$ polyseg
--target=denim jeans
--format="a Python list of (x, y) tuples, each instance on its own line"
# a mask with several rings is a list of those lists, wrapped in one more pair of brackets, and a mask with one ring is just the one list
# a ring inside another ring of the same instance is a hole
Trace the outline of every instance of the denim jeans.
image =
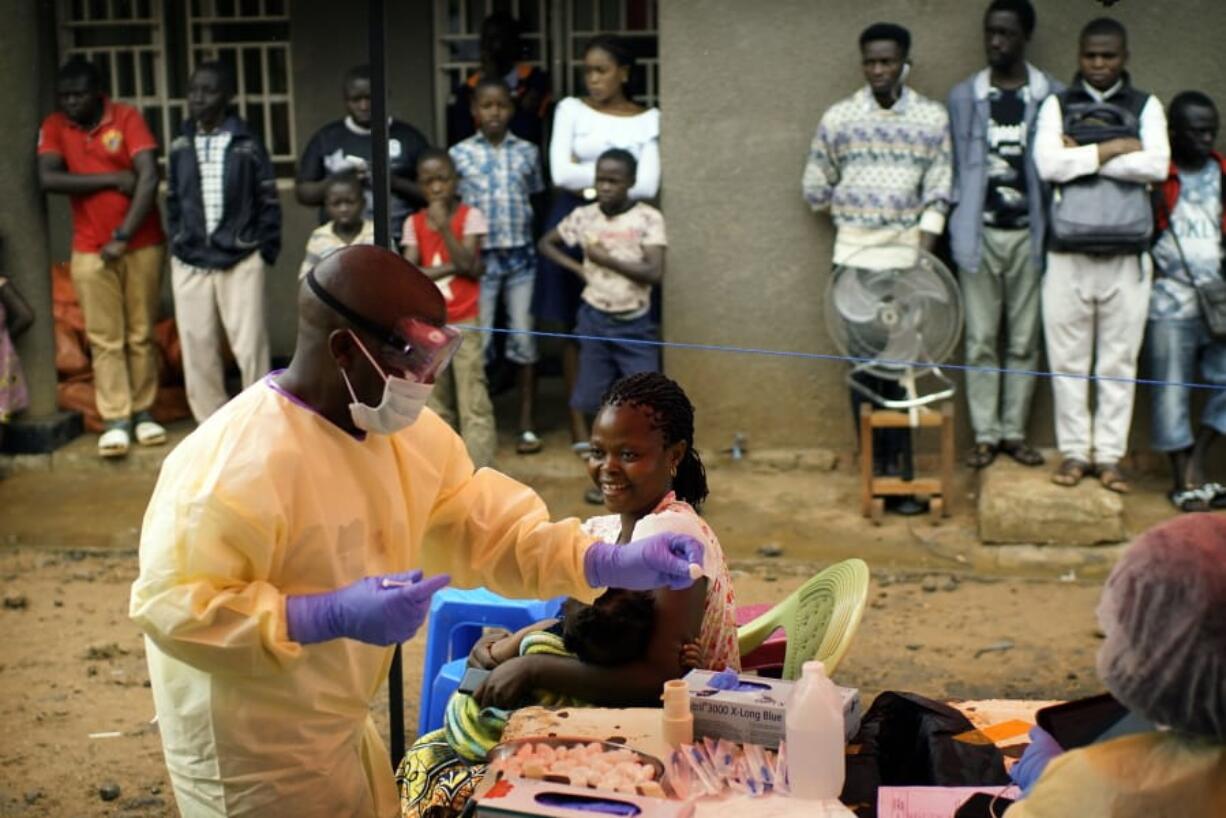
[[(1183, 319), (1166, 318), (1149, 320), (1147, 326), (1146, 355), (1150, 378), (1171, 383), (1203, 383), (1220, 387), (1215, 390), (1209, 390), (1201, 422), (1226, 436), (1226, 342), (1213, 340), (1200, 317)], [(1193, 445), (1194, 437), (1190, 420), (1190, 387), (1173, 386), (1151, 386), (1152, 414), (1151, 446), (1157, 451), (1170, 452), (1185, 450)]]
[[(508, 327), (512, 332), (506, 336), (506, 358), (514, 364), (534, 364), (537, 360), (536, 339), (527, 333), (533, 329), (532, 304), (534, 285), (537, 272), (537, 257), (531, 245), (504, 249), (486, 249), (482, 253), (486, 270), (481, 283), (480, 306), (480, 322), (482, 327), (489, 328), (493, 326), (500, 293), (505, 301)], [(484, 338), (483, 347), (488, 350), (493, 334), (486, 332)]]

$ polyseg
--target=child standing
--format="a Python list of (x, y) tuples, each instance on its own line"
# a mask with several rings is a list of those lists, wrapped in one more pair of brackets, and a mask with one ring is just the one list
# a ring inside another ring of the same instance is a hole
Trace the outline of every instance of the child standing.
[(0, 447), (2, 447), (5, 427), (14, 414), (24, 409), (28, 404), (28, 393), (19, 361), (12, 340), (24, 333), (33, 324), (33, 312), (14, 284), (6, 277), (0, 274)]
[(309, 237), (299, 275), (300, 280), (325, 257), (339, 249), (354, 244), (374, 244), (373, 222), (364, 218), (365, 198), (361, 180), (356, 173), (348, 172), (332, 176), (325, 187), (323, 207), (330, 220), (316, 228)]
[[(485, 215), (478, 209), (458, 200), (456, 167), (445, 151), (429, 148), (418, 159), (418, 182), (428, 203), (426, 208), (409, 215), (404, 224), (403, 239), (404, 257), (421, 268), (437, 285), (446, 298), (448, 323), (472, 323), (478, 320), (480, 285), (482, 270), (481, 244), (488, 231)], [(492, 465), (496, 447), (496, 433), (492, 403), (489, 397), (485, 375), (482, 333), (465, 329), (462, 342), (449, 368), (440, 375), (428, 405), (461, 434), (475, 467)]]
[[(585, 281), (575, 333), (609, 340), (580, 340), (579, 373), (569, 405), (587, 415), (594, 415), (600, 407), (602, 395), (619, 378), (637, 373), (659, 371), (659, 355), (656, 346), (633, 342), (658, 339), (658, 328), (650, 314), (651, 288), (663, 279), (666, 240), (663, 215), (651, 205), (631, 200), (628, 193), (636, 182), (637, 163), (633, 155), (619, 148), (603, 152), (596, 163), (596, 203), (575, 209), (539, 241), (540, 254), (575, 273)], [(560, 248), (581, 246), (585, 256), (581, 265)], [(603, 501), (597, 493), (589, 492), (589, 500), (595, 503)]]
[[(460, 176), (459, 190), (462, 201), (477, 208), (488, 218), (489, 228), (481, 252), (484, 268), (480, 297), (480, 324), (492, 328), (500, 295), (504, 296), (509, 329), (506, 344), (506, 358), (519, 367), (520, 412), (517, 451), (523, 455), (540, 451), (542, 444), (535, 432), (534, 411), (537, 351), (532, 331), (531, 308), (537, 263), (532, 237), (533, 212), (532, 197), (545, 191), (538, 146), (509, 132), (509, 125), (516, 111), (511, 92), (502, 79), (482, 79), (475, 87), (471, 112), (479, 132), (450, 148), (450, 156)], [(492, 335), (485, 334), (482, 347), (488, 349)]]

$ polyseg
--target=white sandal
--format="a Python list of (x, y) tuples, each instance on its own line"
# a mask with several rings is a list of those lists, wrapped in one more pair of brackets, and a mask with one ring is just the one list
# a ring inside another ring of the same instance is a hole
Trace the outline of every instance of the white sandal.
[(130, 437), (126, 428), (117, 426), (106, 430), (98, 439), (98, 454), (104, 458), (112, 458), (123, 457), (128, 453), (130, 446)]
[(167, 440), (167, 433), (164, 427), (150, 419), (138, 421), (135, 425), (135, 436), (138, 443), (144, 446), (155, 446), (164, 444)]

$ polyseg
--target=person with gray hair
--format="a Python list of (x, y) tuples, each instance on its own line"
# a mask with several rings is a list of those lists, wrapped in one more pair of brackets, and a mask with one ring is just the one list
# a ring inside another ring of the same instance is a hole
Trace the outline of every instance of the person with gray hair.
[(1096, 615), (1106, 637), (1098, 653), (1098, 675), (1115, 698), (1159, 729), (1119, 737), (1065, 753), (1051, 760), (1028, 796), (1005, 812), (1005, 818), (1054, 818), (1058, 816), (1110, 816), (1114, 818), (1150, 818), (1154, 816), (1226, 816), (1226, 615), (1226, 516), (1198, 512), (1163, 522), (1145, 532), (1124, 552), (1106, 582)]

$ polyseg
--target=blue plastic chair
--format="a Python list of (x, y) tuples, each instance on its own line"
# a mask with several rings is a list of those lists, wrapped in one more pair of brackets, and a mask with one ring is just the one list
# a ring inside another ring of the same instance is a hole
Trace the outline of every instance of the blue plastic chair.
[(463, 674), (467, 656), (485, 627), (502, 627), (514, 631), (541, 620), (557, 616), (564, 597), (547, 600), (524, 600), (508, 599), (483, 588), (466, 590), (446, 588), (435, 593), (432, 599), (427, 627), (427, 642), (423, 668), (418, 730), (418, 736), (443, 726), (443, 716), (448, 699), (458, 686)]

